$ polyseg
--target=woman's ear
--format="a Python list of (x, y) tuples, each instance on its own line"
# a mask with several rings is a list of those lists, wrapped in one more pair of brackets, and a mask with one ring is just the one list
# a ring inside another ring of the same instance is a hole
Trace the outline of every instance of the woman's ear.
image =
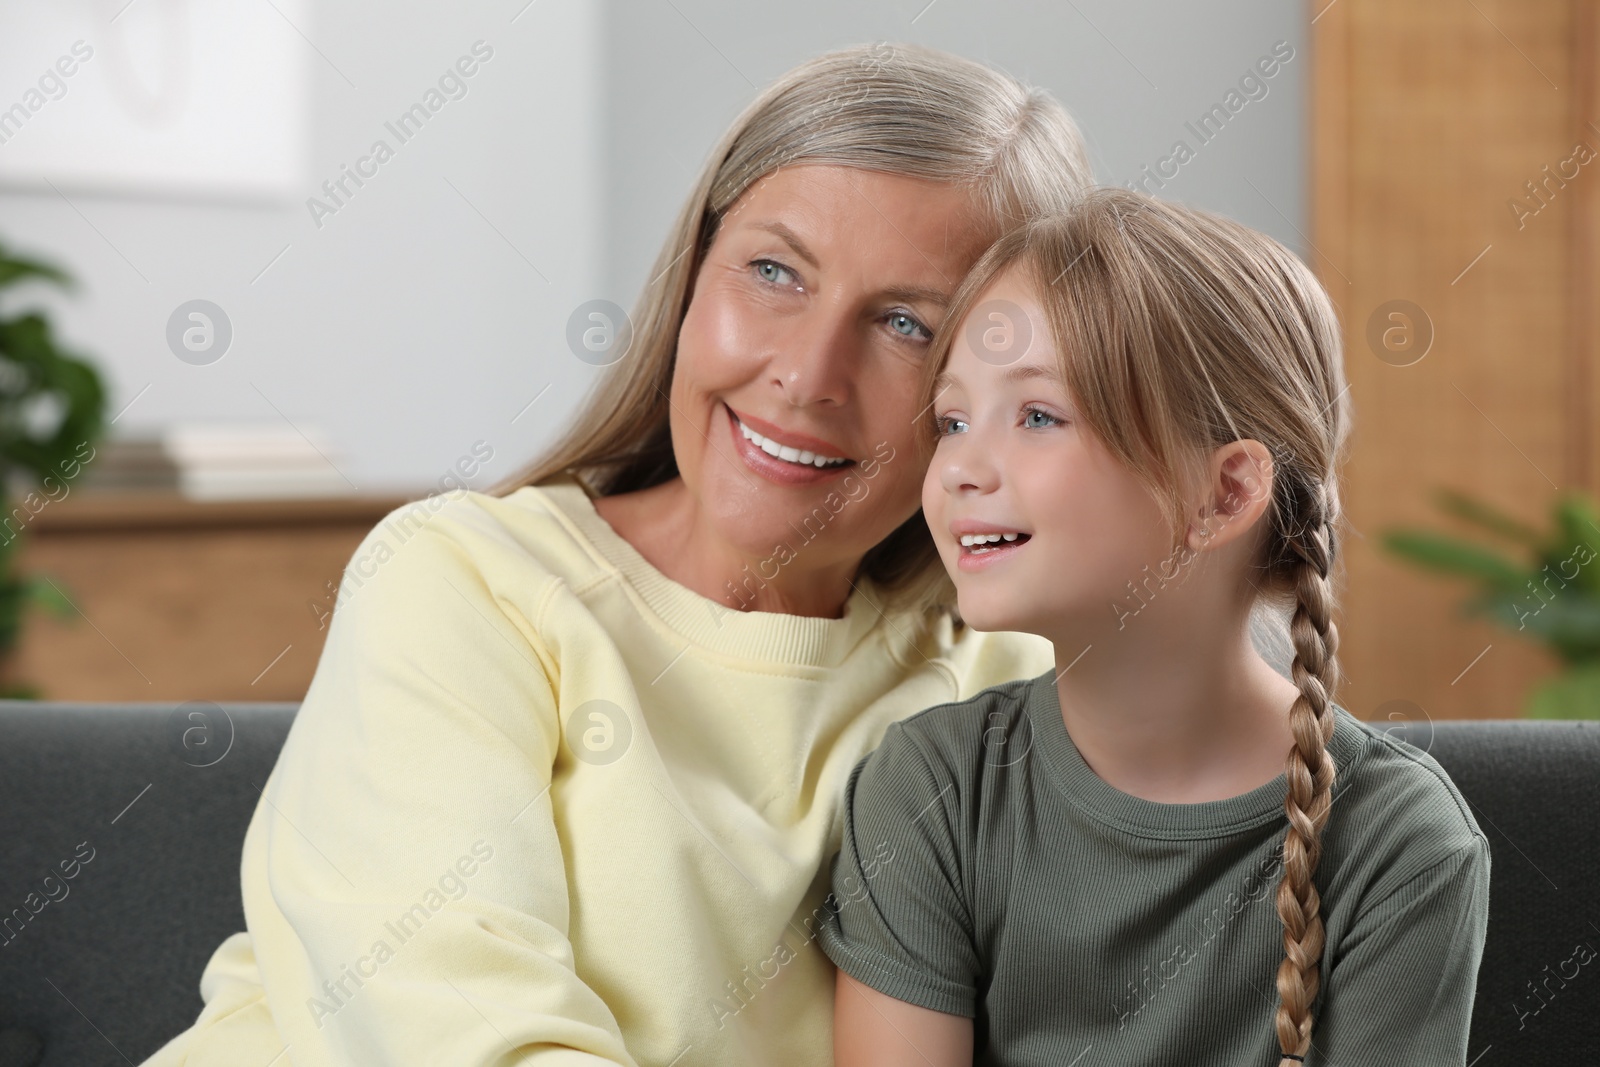
[(1230, 442), (1217, 448), (1211, 458), (1209, 483), (1204, 487), (1200, 505), (1192, 512), (1187, 534), (1187, 544), (1196, 552), (1231, 542), (1254, 528), (1257, 521), (1270, 505), (1273, 497), (1274, 473), (1271, 453), (1261, 442), (1246, 439)]

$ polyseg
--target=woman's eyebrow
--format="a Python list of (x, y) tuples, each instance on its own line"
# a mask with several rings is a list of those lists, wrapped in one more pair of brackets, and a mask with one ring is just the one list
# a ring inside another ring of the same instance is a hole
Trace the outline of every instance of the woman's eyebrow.
[(898, 285), (888, 287), (883, 291), (886, 296), (902, 302), (923, 302), (942, 307), (947, 307), (951, 300), (951, 294), (939, 289), (925, 286)]
[[(883, 289), (883, 295), (893, 300), (904, 302), (922, 302), (945, 308), (950, 303), (951, 294), (938, 288), (914, 285), (894, 285)], [(750, 227), (772, 233), (784, 240), (797, 255), (814, 268), (820, 269), (819, 261), (802, 240), (790, 227), (775, 219), (748, 223)]]
[(814, 268), (820, 269), (819, 262), (796, 233), (782, 222), (771, 220), (749, 223), (751, 227), (772, 233), (784, 240), (796, 254)]

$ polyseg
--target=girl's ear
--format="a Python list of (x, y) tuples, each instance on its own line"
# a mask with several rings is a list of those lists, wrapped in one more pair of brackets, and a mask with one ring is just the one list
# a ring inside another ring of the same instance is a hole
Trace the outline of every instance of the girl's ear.
[(1261, 442), (1246, 439), (1230, 442), (1216, 449), (1211, 458), (1209, 483), (1204, 486), (1200, 505), (1192, 512), (1187, 534), (1187, 543), (1192, 550), (1200, 551), (1226, 544), (1254, 529), (1257, 521), (1270, 505), (1273, 497), (1274, 473), (1271, 453)]

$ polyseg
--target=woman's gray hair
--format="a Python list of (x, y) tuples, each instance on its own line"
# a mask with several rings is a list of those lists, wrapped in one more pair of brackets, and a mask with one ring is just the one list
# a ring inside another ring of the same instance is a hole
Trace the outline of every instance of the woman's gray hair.
[(780, 167), (802, 161), (882, 171), (972, 187), (986, 216), (1003, 230), (1034, 215), (1059, 211), (1093, 182), (1079, 130), (1069, 115), (1045, 90), (1025, 86), (991, 67), (924, 46), (878, 43), (818, 55), (788, 72), (740, 115), (720, 146), (708, 193), (712, 217), (720, 216), (756, 179)]
[[(1029, 87), (992, 67), (923, 45), (880, 42), (831, 51), (806, 61), (781, 76), (742, 111), (711, 153), (671, 229), (632, 314), (633, 340), (628, 353), (608, 370), (560, 436), (539, 459), (488, 490), (497, 496), (565, 475), (577, 477), (600, 497), (649, 488), (678, 475), (670, 434), (669, 393), (679, 331), (695, 276), (727, 210), (760, 178), (787, 164), (833, 164), (967, 186), (993, 237), (1032, 217), (1059, 212), (1093, 183), (1086, 148), (1072, 117), (1046, 90)], [(873, 579), (892, 606), (921, 612), (954, 611), (955, 593), (919, 511), (863, 558), (862, 573)]]

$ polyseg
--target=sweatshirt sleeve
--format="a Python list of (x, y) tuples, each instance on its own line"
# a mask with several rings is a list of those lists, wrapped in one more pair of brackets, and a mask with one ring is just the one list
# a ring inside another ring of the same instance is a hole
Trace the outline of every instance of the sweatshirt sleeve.
[(843, 844), (832, 865), (832, 903), (817, 934), (820, 946), (837, 967), (863, 983), (898, 1000), (949, 1014), (974, 1017), (981, 967), (974, 944), (958, 852), (946, 805), (953, 786), (940, 783), (903, 722), (892, 723), (881, 746), (858, 763), (845, 786)]
[(570, 940), (568, 885), (550, 788), (561, 735), (558, 712), (559, 667), (534, 624), (555, 578), (538, 570), (480, 567), (489, 535), (456, 525), (449, 508), (474, 506), (456, 499), (401, 539), (387, 522), (370, 533), (347, 567), (321, 659), (286, 745), (264, 788), (247, 834), (242, 878), (247, 921), (273, 1020), (296, 1065), (621, 1065), (634, 1066), (611, 1008), (584, 980)]
[(1468, 842), (1414, 877), (1357, 917), (1326, 977), (1324, 1004), (1312, 1032), (1313, 1047), (1305, 1066), (1376, 1067), (1401, 1063), (1418, 1067), (1464, 1067), (1477, 980), (1488, 923), (1490, 851), (1486, 838), (1475, 833)]
[(1031, 633), (1004, 631), (977, 631), (964, 626), (948, 656), (957, 678), (955, 700), (965, 700), (988, 688), (1021, 679), (1031, 679), (1056, 668), (1054, 645), (1049, 639)]

